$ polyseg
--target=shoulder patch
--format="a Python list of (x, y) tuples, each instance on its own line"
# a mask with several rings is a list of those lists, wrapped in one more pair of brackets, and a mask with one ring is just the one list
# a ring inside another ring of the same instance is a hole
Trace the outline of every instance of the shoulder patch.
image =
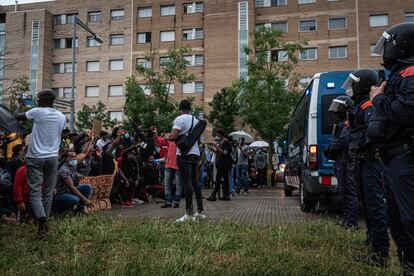
[(373, 106), (372, 101), (369, 100), (365, 102), (359, 107), (363, 110), (364, 110), (368, 108)]
[(403, 70), (399, 73), (401, 77), (405, 78), (410, 76), (414, 76), (414, 66), (411, 66)]

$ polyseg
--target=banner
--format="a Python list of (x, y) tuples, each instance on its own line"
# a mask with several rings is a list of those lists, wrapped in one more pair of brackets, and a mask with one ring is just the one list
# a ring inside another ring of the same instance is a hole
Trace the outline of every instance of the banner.
[(92, 213), (100, 210), (111, 209), (111, 203), (109, 198), (113, 183), (114, 177), (113, 175), (103, 175), (101, 176), (89, 177), (85, 177), (80, 179), (80, 184), (88, 184), (92, 186), (92, 194), (90, 200), (94, 203), (94, 207), (85, 207), (85, 213)]

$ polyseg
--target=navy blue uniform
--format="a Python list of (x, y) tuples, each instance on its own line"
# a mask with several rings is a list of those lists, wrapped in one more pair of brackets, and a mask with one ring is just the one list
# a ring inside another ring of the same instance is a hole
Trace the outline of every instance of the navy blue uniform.
[(395, 130), (390, 139), (381, 144), (385, 156), (387, 156), (384, 169), (385, 183), (389, 213), (389, 227), (393, 238), (397, 246), (400, 260), (414, 271), (414, 159), (412, 153), (413, 149), (412, 144), (414, 142), (412, 138), (414, 125), (414, 66), (406, 66), (396, 72), (392, 72), (384, 95), (378, 95), (372, 100), (375, 106), (389, 121), (387, 128), (388, 129), (392, 126)]
[(373, 252), (377, 253), (384, 257), (388, 257), (389, 243), (389, 239), (387, 226), (385, 197), (382, 183), (383, 165), (375, 158), (375, 150), (373, 146), (368, 143), (366, 135), (367, 131), (368, 123), (370, 119), (374, 108), (370, 102), (366, 100), (359, 103), (352, 114), (351, 119), (350, 152), (356, 152), (359, 159), (357, 161), (358, 170), (355, 171), (355, 179), (360, 185), (361, 197), (364, 209), (367, 228), (367, 240), (372, 247)]
[(338, 130), (334, 134), (333, 140), (328, 149), (333, 152), (337, 152), (339, 153), (335, 161), (335, 171), (339, 186), (341, 188), (343, 205), (343, 220), (342, 222), (344, 226), (358, 228), (358, 220), (359, 216), (358, 205), (358, 196), (353, 174), (349, 153), (349, 147), (350, 131), (348, 126), (341, 124)]

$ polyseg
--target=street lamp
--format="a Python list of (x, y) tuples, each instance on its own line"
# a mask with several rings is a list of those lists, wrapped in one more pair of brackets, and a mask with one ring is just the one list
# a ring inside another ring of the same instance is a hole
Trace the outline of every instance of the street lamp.
[(92, 35), (93, 39), (99, 43), (103, 43), (103, 40), (98, 37), (96, 33), (92, 31), (89, 27), (74, 15), (73, 22), (73, 27), (72, 48), (72, 80), (71, 93), (70, 114), (70, 131), (74, 133), (75, 113), (75, 80), (76, 76), (75, 72), (76, 54), (76, 31), (77, 25), (78, 25), (88, 32), (88, 33)]

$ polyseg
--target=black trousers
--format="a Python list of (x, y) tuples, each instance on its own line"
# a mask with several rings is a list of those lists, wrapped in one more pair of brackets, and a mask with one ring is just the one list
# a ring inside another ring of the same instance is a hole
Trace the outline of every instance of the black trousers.
[(199, 156), (195, 155), (191, 155), (181, 156), (177, 155), (177, 162), (181, 176), (183, 181), (184, 191), (186, 203), (186, 210), (187, 214), (192, 215), (194, 210), (193, 205), (193, 189), (196, 195), (197, 205), (197, 210), (202, 213), (203, 209), (203, 205), (201, 188), (198, 181), (198, 177), (197, 172), (198, 168)]
[(229, 197), (229, 169), (219, 168), (217, 171), (216, 178), (216, 182), (214, 190), (212, 196), (213, 197), (215, 198), (218, 193), (219, 195), (220, 186), (222, 186), (223, 196), (225, 198)]

